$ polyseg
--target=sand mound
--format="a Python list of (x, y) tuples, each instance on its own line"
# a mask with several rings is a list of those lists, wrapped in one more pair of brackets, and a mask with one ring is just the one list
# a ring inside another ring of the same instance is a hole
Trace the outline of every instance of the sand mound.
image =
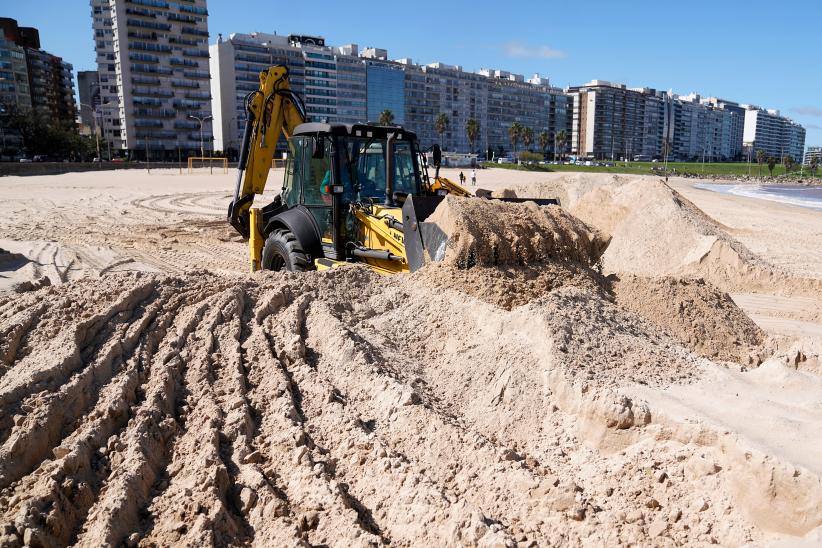
[(687, 351), (652, 324), (606, 300), (596, 289), (566, 285), (510, 311), (436, 285), (423, 276), (385, 278), (354, 267), (323, 273), (223, 277), (202, 272), (173, 277), (121, 274), (45, 288), (0, 300), (0, 409), (0, 545), (31, 544), (97, 546), (123, 543), (149, 545), (301, 544), (500, 545), (614, 544), (648, 542), (740, 544), (765, 538), (756, 521), (740, 512), (720, 455), (711, 455), (710, 482), (687, 467), (711, 442), (703, 434), (697, 444), (663, 435), (651, 407), (620, 392), (635, 383), (660, 391), (696, 381), (706, 361)]
[(647, 319), (700, 354), (708, 357), (757, 365), (759, 348), (765, 340), (763, 332), (733, 301), (728, 294), (717, 290), (700, 279), (648, 278), (627, 275), (617, 280), (612, 285), (618, 305)]
[(701, 277), (720, 289), (730, 292), (744, 290), (819, 291), (819, 281), (798, 280), (753, 253), (728, 233), (727, 229), (712, 219), (663, 182), (646, 179), (621, 179), (610, 185), (601, 185), (583, 194), (569, 203), (570, 211), (587, 223), (612, 236), (611, 243), (601, 259), (606, 272), (633, 274), (648, 277), (658, 276)]
[(459, 198), (448, 196), (427, 220), (437, 225), (450, 238), (443, 262), (463, 268), (478, 266), (525, 265), (553, 260), (574, 262), (587, 267), (597, 262), (608, 244), (608, 237), (596, 230), (591, 228), (559, 207), (540, 207), (533, 203), (511, 203), (471, 198)]
[(441, 263), (431, 263), (412, 276), (417, 279), (434, 287), (453, 289), (508, 310), (524, 305), (561, 287), (572, 286), (586, 289), (592, 292), (604, 293), (607, 284), (600, 274), (591, 269), (574, 263), (552, 260), (547, 260), (537, 265), (521, 266), (501, 266), (496, 268), (477, 266), (467, 269)]

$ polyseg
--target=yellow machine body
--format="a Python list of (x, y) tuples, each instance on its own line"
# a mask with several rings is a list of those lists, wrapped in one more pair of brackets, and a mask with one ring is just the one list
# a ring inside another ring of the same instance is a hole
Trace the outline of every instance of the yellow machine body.
[(470, 197), (474, 195), (470, 191), (458, 184), (444, 177), (436, 177), (430, 185), (430, 189), (431, 193), (437, 195), (448, 194), (460, 197)]

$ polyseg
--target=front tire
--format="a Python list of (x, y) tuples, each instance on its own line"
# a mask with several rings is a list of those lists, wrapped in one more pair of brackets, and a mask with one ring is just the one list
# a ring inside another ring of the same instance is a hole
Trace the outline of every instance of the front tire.
[(286, 229), (277, 229), (269, 235), (265, 243), (262, 255), (262, 267), (267, 270), (278, 271), (284, 270), (292, 272), (302, 272), (308, 270), (311, 264), (310, 260), (297, 239), (292, 232)]

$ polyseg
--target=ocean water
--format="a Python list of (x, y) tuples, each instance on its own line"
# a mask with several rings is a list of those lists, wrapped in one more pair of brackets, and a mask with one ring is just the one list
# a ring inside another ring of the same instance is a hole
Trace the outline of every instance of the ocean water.
[(772, 201), (813, 209), (822, 212), (822, 187), (812, 187), (793, 185), (757, 185), (745, 184), (735, 185), (700, 183), (695, 185), (695, 187), (716, 192)]

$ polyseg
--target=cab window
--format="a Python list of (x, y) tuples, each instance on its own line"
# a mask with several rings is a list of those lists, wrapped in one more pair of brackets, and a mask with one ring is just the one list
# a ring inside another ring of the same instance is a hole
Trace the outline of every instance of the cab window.
[(303, 156), (302, 151), (302, 138), (293, 138), (288, 141), (288, 151), (283, 188), (283, 197), (284, 203), (292, 206), (300, 203), (300, 197), (301, 191), (299, 183), (301, 177)]
[(331, 184), (331, 140), (326, 138), (321, 138), (318, 144), (322, 151), (322, 158), (314, 157), (314, 145), (316, 137), (306, 137), (304, 141), (303, 152), (305, 159), (305, 172), (303, 190), (303, 204), (307, 206), (332, 206), (332, 194), (324, 192), (324, 187)]

